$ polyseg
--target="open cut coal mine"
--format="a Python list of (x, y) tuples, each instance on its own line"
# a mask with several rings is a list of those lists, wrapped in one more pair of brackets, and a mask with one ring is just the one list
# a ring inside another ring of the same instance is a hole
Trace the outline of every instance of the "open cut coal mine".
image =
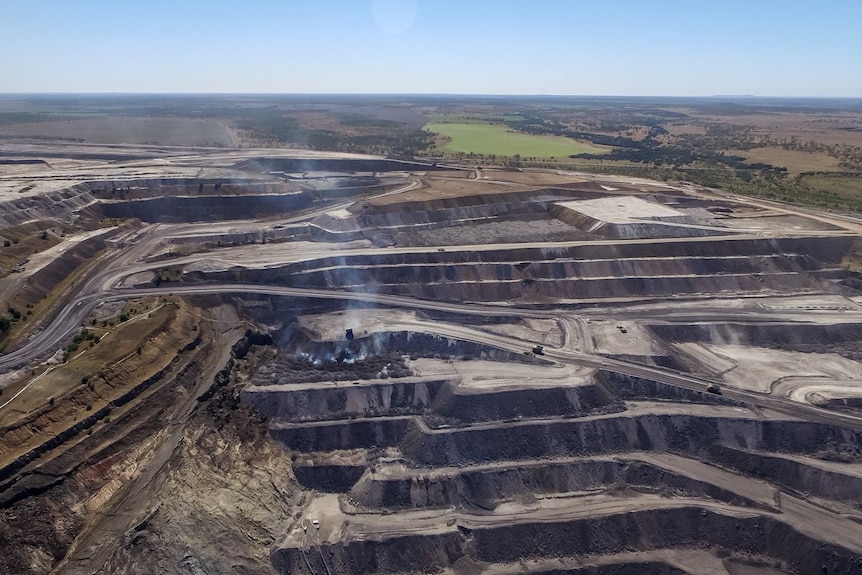
[[(612, 369), (599, 369), (551, 384), (539, 384), (541, 365), (530, 367), (516, 382), (500, 376), (470, 377), (457, 367), (479, 362), (505, 363), (513, 361), (462, 340), (374, 331), (374, 345), (359, 344), (385, 357), (402, 354), (404, 378), (343, 380), (334, 367), (328, 383), (288, 377), (254, 377), (242, 393), (243, 402), (266, 415), (271, 436), (295, 453), (298, 482), (314, 496), (301, 523), (272, 550), (273, 563), (280, 572), (425, 572), (450, 569), (492, 572), (519, 561), (523, 571), (540, 572), (542, 561), (560, 561), (564, 571), (630, 573), (658, 572), (707, 573), (666, 551), (704, 550), (730, 574), (746, 568), (751, 573), (849, 573), (862, 568), (862, 548), (856, 543), (862, 437), (858, 428), (815, 422), (754, 407), (728, 392), (680, 387), (651, 377), (626, 375)], [(610, 243), (588, 241), (559, 247), (507, 246), (303, 260), (280, 268), (230, 270), (232, 279), (318, 289), (364, 290), (441, 300), (550, 302), (589, 298), (601, 310), (601, 300), (636, 297), (648, 300), (682, 294), (766, 298), (783, 293), (852, 295), (841, 282), (854, 275), (840, 265), (853, 237), (759, 238), (730, 234), (713, 239), (713, 230), (695, 239)], [(784, 325), (752, 324), (738, 341), (781, 348), (794, 338), (813, 342), (806, 331), (823, 330), (819, 342), (854, 339), (853, 323), (820, 326), (790, 322)], [(651, 363), (686, 372), (689, 364), (668, 351), (676, 341), (700, 337), (701, 323), (660, 324), (648, 313), (644, 324), (666, 356), (651, 354)], [(343, 338), (310, 347), (296, 336), (276, 354), (338, 364), (338, 345), (358, 345)], [(387, 208), (386, 225), (457, 226), (451, 203), (444, 212), (411, 212), (400, 222), (397, 208)], [(837, 542), (812, 525), (833, 519), (854, 534)], [(455, 366), (447, 378), (415, 367), (424, 361)], [(493, 213), (485, 204), (480, 212), (458, 214), (468, 218), (511, 216), (509, 206)], [(637, 364), (649, 356), (633, 351), (606, 356)], [(345, 229), (376, 230), (360, 216)], [(473, 318), (468, 324), (480, 330), (500, 320)], [(225, 277), (213, 272), (184, 278), (189, 282)], [(446, 341), (446, 345), (404, 347), (411, 341)], [(427, 321), (447, 323), (447, 314), (430, 314)], [(556, 363), (532, 352), (525, 357)]]
[[(747, 562), (754, 573), (854, 572), (862, 563), (859, 546), (829, 546), (809, 524), (800, 528), (795, 514), (818, 508), (807, 496), (834, 502), (852, 514), (861, 495), (858, 479), (841, 480), (836, 471), (817, 470), (818, 460), (856, 472), (862, 459), (860, 431), (760, 414), (736, 400), (703, 390), (697, 392), (612, 372), (594, 371), (585, 380), (531, 389), (528, 380), (509, 390), (505, 383), (472, 390), (459, 377), (419, 376), (408, 368), (420, 361), (475, 363), (484, 351), (470, 344), (425, 337), (411, 343), (405, 335), (377, 333), (372, 343), (361, 338), (315, 344), (300, 334), (289, 339), (283, 349), (252, 352), (265, 360), (242, 393), (242, 401), (266, 416), (271, 436), (295, 453), (297, 482), (325, 503), (311, 503), (304, 522), (272, 552), (279, 573), (310, 572), (325, 568), (352, 573), (433, 571), (466, 564), (487, 570), (513, 561), (568, 560), (599, 556), (608, 566), (572, 567), (564, 570), (607, 569), (614, 573), (675, 572), (677, 565), (656, 560), (646, 569), (643, 558), (674, 548), (710, 549), (723, 563)], [(376, 366), (400, 356), (406, 368), (403, 378), (342, 380), (338, 375), (345, 367), (367, 361)], [(313, 365), (332, 374), (327, 383), (309, 380), (301, 365)], [(861, 532), (858, 523), (846, 517), (839, 522), (854, 533)], [(359, 360), (344, 352), (350, 348), (373, 352)], [(811, 457), (811, 464), (793, 461), (793, 454)], [(791, 542), (795, 549), (786, 553), (781, 546)], [(638, 561), (624, 558), (636, 552)], [(513, 359), (497, 356), (495, 363)]]
[[(0, 568), (9, 573), (269, 573), (275, 575), (412, 574), (769, 575), (862, 573), (862, 366), (858, 349), (862, 319), (862, 280), (851, 264), (861, 246), (855, 221), (671, 184), (536, 171), (536, 184), (523, 184), (531, 172), (375, 158), (312, 158), (215, 151), (206, 163), (233, 176), (91, 177), (59, 192), (0, 202), (0, 221), (9, 226), (49, 216), (68, 225), (123, 226), (80, 244), (82, 265), (36, 253), (33, 264), (0, 281), (75, 286), (82, 291), (45, 310), (40, 331), (69, 315), (73, 330), (100, 331), (89, 348), (38, 350), (53, 363), (6, 370), (13, 386), (0, 441)], [(35, 329), (11, 348), (15, 354), (48, 337)]]

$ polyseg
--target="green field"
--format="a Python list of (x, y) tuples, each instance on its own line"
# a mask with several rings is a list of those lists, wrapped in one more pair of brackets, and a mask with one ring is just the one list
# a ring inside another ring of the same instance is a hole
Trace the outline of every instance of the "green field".
[(591, 153), (599, 154), (607, 152), (608, 148), (557, 136), (539, 136), (513, 132), (505, 125), (471, 122), (467, 121), (455, 122), (432, 121), (424, 127), (425, 130), (446, 136), (451, 139), (442, 149), (447, 152), (458, 153), (471, 153), (484, 155), (511, 156), (519, 155), (523, 158), (533, 157), (538, 158), (564, 158), (572, 154)]

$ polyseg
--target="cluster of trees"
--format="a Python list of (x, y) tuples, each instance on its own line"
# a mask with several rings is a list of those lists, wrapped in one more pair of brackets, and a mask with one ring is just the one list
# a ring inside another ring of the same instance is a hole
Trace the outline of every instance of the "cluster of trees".
[(411, 129), (397, 122), (368, 118), (347, 116), (342, 125), (361, 128), (365, 132), (360, 134), (343, 132), (336, 129), (316, 129), (302, 126), (298, 120), (276, 109), (264, 109), (246, 115), (235, 123), (243, 137), (262, 147), (274, 147), (290, 145), (304, 147), (315, 150), (335, 151), (412, 157), (432, 146), (434, 139), (433, 135), (423, 131)]
[[(13, 306), (8, 304), (7, 311), (10, 317), (0, 316), (0, 333), (6, 334), (12, 327), (16, 323), (21, 320), (23, 316), (22, 312)], [(28, 311), (27, 313), (28, 317), (32, 312)], [(27, 307), (31, 307), (29, 303)]]
[(650, 164), (661, 166), (667, 164), (671, 166), (690, 166), (695, 165), (730, 168), (742, 173), (749, 173), (753, 171), (769, 171), (778, 173), (788, 171), (783, 167), (777, 167), (764, 163), (747, 163), (744, 157), (716, 151), (702, 150), (673, 146), (661, 146), (650, 144), (636, 148), (616, 148), (607, 154), (582, 154), (571, 156), (572, 158), (625, 161)]
[(85, 341), (90, 341), (90, 347), (94, 346), (99, 341), (99, 336), (96, 334), (85, 329), (82, 329), (73, 339), (71, 343), (64, 348), (63, 357), (63, 362), (68, 361), (72, 354), (76, 352)]

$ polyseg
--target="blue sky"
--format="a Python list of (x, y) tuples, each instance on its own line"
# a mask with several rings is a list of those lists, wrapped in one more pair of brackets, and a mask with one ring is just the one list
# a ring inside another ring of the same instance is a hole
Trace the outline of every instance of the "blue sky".
[(4, 45), (0, 61), (0, 92), (478, 93), (495, 94), (656, 95), (862, 96), (862, 0), (591, 0), (301, 0), (108, 0), (0, 0), (0, 29)]

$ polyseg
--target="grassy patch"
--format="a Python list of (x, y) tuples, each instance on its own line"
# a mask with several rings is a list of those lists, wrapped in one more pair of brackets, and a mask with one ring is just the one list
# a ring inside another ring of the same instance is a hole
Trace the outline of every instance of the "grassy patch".
[(800, 150), (787, 150), (778, 146), (770, 146), (768, 147), (760, 147), (745, 151), (730, 150), (729, 154), (744, 156), (748, 161), (769, 164), (774, 166), (787, 168), (790, 173), (799, 173), (809, 171), (836, 171), (841, 170), (840, 161), (822, 152), (811, 152)]
[(822, 174), (804, 175), (799, 178), (799, 182), (807, 188), (854, 203), (858, 203), (862, 202), (862, 175), (841, 173), (843, 174)]
[(443, 151), (457, 153), (471, 153), (492, 156), (515, 156), (539, 158), (562, 158), (575, 154), (587, 153), (596, 154), (605, 153), (608, 149), (568, 138), (553, 136), (537, 136), (514, 132), (504, 125), (492, 124), (460, 120), (447, 122), (433, 122), (426, 125), (425, 130), (437, 133), (449, 138), (449, 142), (444, 145)]

